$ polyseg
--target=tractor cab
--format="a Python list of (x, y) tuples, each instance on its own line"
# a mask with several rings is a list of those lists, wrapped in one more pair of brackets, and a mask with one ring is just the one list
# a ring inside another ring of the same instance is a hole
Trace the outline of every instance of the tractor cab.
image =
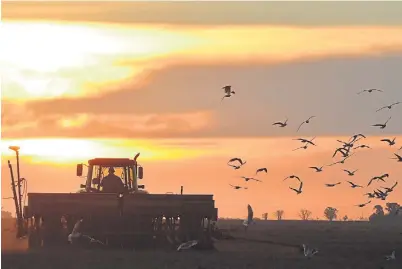
[(95, 158), (88, 161), (88, 165), (83, 164), (77, 164), (77, 168), (76, 175), (82, 178), (83, 174), (83, 170), (84, 165), (87, 167), (86, 180), (86, 184), (81, 184), (81, 188), (85, 188), (85, 192), (102, 192), (101, 183), (104, 177), (108, 175), (108, 171), (111, 167), (115, 170), (114, 174), (120, 178), (126, 190), (130, 192), (136, 192), (140, 189), (144, 189), (144, 185), (138, 185), (138, 179), (143, 179), (143, 167), (138, 164), (136, 160), (140, 154), (137, 154), (134, 159), (124, 158)]

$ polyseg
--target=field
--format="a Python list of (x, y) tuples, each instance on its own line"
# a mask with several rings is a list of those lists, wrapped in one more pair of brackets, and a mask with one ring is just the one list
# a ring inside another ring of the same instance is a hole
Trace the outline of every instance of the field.
[[(23, 268), (53, 269), (76, 268), (100, 268), (173, 269), (179, 268), (188, 269), (263, 269), (329, 269), (333, 268), (342, 269), (368, 269), (373, 268), (402, 269), (402, 228), (399, 224), (389, 225), (374, 225), (367, 222), (335, 222), (331, 223), (322, 221), (259, 221), (254, 225), (250, 226), (247, 235), (241, 228), (241, 221), (231, 220), (223, 220), (218, 222), (219, 228), (231, 230), (231, 234), (241, 239), (217, 241), (215, 251), (190, 251), (186, 252), (150, 251), (145, 252), (106, 250), (74, 250), (62, 251), (58, 250), (30, 252), (26, 250), (26, 242), (22, 240), (16, 240), (12, 223), (2, 221), (2, 268), (18, 269)], [(303, 243), (308, 244), (319, 249), (319, 253), (310, 260), (304, 257), (297, 246)], [(389, 254), (395, 249), (397, 259), (392, 261), (385, 261), (383, 256)], [(260, 240), (269, 242), (254, 242)]]

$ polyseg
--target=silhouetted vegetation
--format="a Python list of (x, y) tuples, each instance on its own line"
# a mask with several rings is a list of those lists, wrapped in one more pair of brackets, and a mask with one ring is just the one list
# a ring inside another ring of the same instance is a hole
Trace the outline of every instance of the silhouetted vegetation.
[(327, 207), (324, 211), (324, 216), (330, 221), (334, 221), (332, 220), (337, 219), (337, 217), (338, 209), (331, 207)]
[(282, 220), (282, 218), (284, 214), (284, 210), (280, 210), (282, 209), (275, 211), (274, 214), (276, 216), (277, 220)]
[(376, 222), (376, 223), (380, 222), (384, 223), (389, 222), (397, 222), (395, 221), (401, 222), (402, 220), (402, 213), (401, 206), (397, 203), (386, 203), (385, 212), (384, 209), (381, 205), (375, 205), (373, 214), (370, 215), (369, 220), (371, 222)]
[(268, 213), (263, 213), (262, 215), (262, 219), (265, 220), (269, 219), (268, 218)]
[(299, 217), (303, 220), (309, 220), (311, 218), (312, 212), (309, 210), (305, 209), (301, 209), (299, 213)]
[(3, 206), (1, 212), (1, 217), (2, 219), (5, 218), (7, 219), (12, 218), (12, 213), (7, 211), (3, 210)]

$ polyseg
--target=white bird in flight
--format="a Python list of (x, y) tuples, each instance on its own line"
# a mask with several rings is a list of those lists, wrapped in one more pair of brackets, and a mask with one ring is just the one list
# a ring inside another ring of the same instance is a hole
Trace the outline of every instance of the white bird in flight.
[(243, 225), (245, 228), (246, 231), (247, 229), (247, 228), (253, 221), (253, 210), (251, 206), (251, 205), (248, 204), (247, 207), (248, 213), (247, 218), (243, 221)]
[(73, 243), (74, 240), (79, 238), (81, 236), (81, 232), (80, 234), (79, 231), (81, 224), (83, 221), (83, 219), (79, 219), (81, 220), (78, 220), (74, 226), (72, 231), (68, 236), (68, 241), (71, 243)]
[(395, 251), (392, 251), (391, 255), (386, 255), (385, 258), (387, 260), (395, 260), (396, 259), (395, 255)]
[(302, 245), (303, 247), (303, 253), (305, 257), (310, 258), (313, 256), (318, 253), (318, 249), (312, 248), (311, 248), (308, 246), (304, 244)]

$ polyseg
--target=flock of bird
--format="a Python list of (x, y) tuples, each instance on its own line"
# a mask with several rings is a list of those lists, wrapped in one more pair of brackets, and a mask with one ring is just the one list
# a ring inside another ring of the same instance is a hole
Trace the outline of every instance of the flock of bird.
[[(339, 164), (343, 164), (355, 154), (355, 150), (364, 148), (371, 149), (369, 145), (361, 143), (367, 137), (363, 134), (359, 133), (351, 136), (347, 141), (336, 140), (342, 145), (335, 149), (332, 158), (341, 155), (341, 159), (326, 165), (308, 167), (318, 173), (322, 173), (325, 166), (333, 166)], [(376, 198), (377, 199), (386, 200), (387, 196), (391, 193), (398, 184), (397, 180), (391, 187), (381, 186), (370, 192), (363, 194), (370, 199)], [(288, 175), (283, 181), (290, 179), (295, 179), (299, 183), (298, 187), (289, 187), (289, 189), (299, 195), (303, 192), (303, 182), (299, 176), (295, 175)], [(314, 141), (315, 137), (310, 139), (304, 138), (299, 138), (293, 139), (301, 142), (303, 144), (299, 147), (292, 150), (294, 151), (302, 149), (306, 150), (310, 146), (318, 146)], [(230, 167), (237, 170), (244, 166), (247, 162), (241, 158), (236, 157), (229, 160), (227, 164)], [(374, 181), (386, 183), (386, 179), (388, 179), (389, 173), (375, 176), (368, 180), (367, 187), (369, 187)], [(304, 244), (302, 246), (305, 257), (311, 257), (318, 253), (317, 249), (311, 248)], [(249, 225), (253, 222), (253, 211), (250, 205), (248, 205), (248, 215), (243, 224), (246, 230)], [(222, 99), (231, 97), (235, 93), (230, 85), (222, 87), (225, 94)], [(311, 116), (299, 124), (296, 133), (304, 126), (308, 125), (317, 116)], [(276, 127), (283, 128), (288, 127), (288, 117), (283, 121), (278, 121), (271, 124)], [(382, 107), (376, 110), (376, 113), (385, 109), (390, 110), (402, 102), (396, 102)], [(372, 125), (372, 127), (377, 127), (384, 130), (392, 117), (391, 116), (383, 123), (377, 123)], [(391, 147), (396, 146), (396, 138), (391, 139), (385, 138), (379, 141), (386, 143)], [(359, 95), (363, 93), (384, 92), (379, 89), (367, 89), (356, 93)], [(342, 169), (349, 177), (353, 177), (359, 169), (352, 170)], [(364, 187), (355, 183), (350, 180), (345, 180), (352, 189)], [(325, 183), (325, 187), (332, 188), (343, 183), (339, 181), (334, 183)], [(402, 162), (402, 154), (394, 153), (395, 157), (389, 159), (395, 159), (399, 162)], [(263, 182), (255, 177), (249, 177), (241, 176), (247, 182), (251, 180)], [(261, 172), (268, 173), (268, 169), (265, 167), (256, 170), (256, 175)], [(388, 261), (395, 259), (395, 250), (392, 254), (385, 257)], [(229, 185), (236, 190), (243, 189), (249, 188), (230, 184)], [(368, 200), (367, 202), (355, 205), (361, 208), (372, 202), (372, 200)], [(402, 150), (402, 145), (398, 150)]]
[[(346, 141), (337, 140), (341, 145), (340, 147), (336, 148), (331, 158), (341, 155), (342, 159), (326, 165), (308, 167), (318, 173), (323, 172), (325, 166), (333, 166), (337, 164), (343, 164), (355, 154), (354, 150), (366, 148), (371, 150), (371, 147), (365, 144), (360, 143), (357, 146), (357, 142), (360, 142), (367, 138), (364, 134), (359, 133), (352, 136)], [(385, 200), (398, 184), (398, 180), (390, 187), (381, 187), (376, 189), (372, 192), (367, 192), (365, 195), (369, 198), (375, 198)], [(304, 138), (299, 138), (293, 139), (303, 144), (299, 147), (292, 150), (294, 151), (302, 149), (306, 150), (309, 146), (318, 146), (314, 141), (316, 137), (310, 139)], [(289, 187), (289, 189), (293, 191), (298, 195), (303, 192), (303, 182), (298, 175), (288, 175), (283, 181), (287, 179), (296, 179), (299, 183), (298, 187)], [(229, 160), (227, 165), (237, 170), (244, 166), (247, 162), (240, 158), (236, 157)], [(378, 181), (386, 182), (385, 178), (389, 177), (388, 173), (375, 176), (368, 181), (367, 187), (371, 185), (373, 181)], [(225, 94), (222, 99), (230, 97), (235, 93), (229, 85), (223, 87)], [(311, 121), (317, 116), (311, 116), (299, 124), (296, 133), (304, 126), (311, 123)], [(284, 122), (279, 121), (271, 124), (280, 128), (284, 128), (288, 126), (288, 119), (286, 118)], [(391, 146), (396, 145), (396, 136), (392, 139), (386, 138), (379, 140)], [(378, 127), (384, 130), (392, 117), (391, 116), (383, 123), (372, 124), (373, 127)], [(378, 112), (386, 108), (391, 109), (395, 106), (402, 103), (400, 102), (393, 102), (395, 103), (381, 107), (375, 111)], [(367, 89), (357, 93), (357, 94), (377, 92), (384, 92), (379, 89)], [(359, 169), (351, 171), (346, 169), (342, 169), (348, 176), (353, 177)], [(345, 180), (353, 188), (362, 188), (364, 187), (349, 180)], [(332, 188), (341, 184), (343, 182), (337, 182), (335, 183), (326, 183), (325, 187)], [(251, 180), (262, 182), (262, 181), (254, 177), (249, 177), (241, 176), (247, 182)], [(398, 162), (402, 162), (402, 154), (394, 153), (395, 158)], [(267, 173), (268, 169), (265, 167), (256, 170), (256, 175), (261, 172)], [(236, 185), (228, 184), (235, 189), (248, 189), (247, 187), (243, 187)], [(371, 202), (371, 199), (365, 203), (355, 205), (359, 207), (363, 207)], [(401, 146), (398, 150), (402, 150)]]

